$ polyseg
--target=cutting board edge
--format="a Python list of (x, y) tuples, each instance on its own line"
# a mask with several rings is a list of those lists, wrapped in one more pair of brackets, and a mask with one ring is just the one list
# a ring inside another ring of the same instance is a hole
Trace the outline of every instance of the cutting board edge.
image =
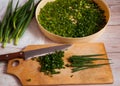
[[(15, 75), (9, 72), (7, 69), (7, 73), (9, 73), (10, 75), (13, 75), (18, 78), (20, 81), (21, 82), (21, 80), (19, 79), (19, 76)], [(114, 81), (113, 81), (113, 75), (112, 75), (112, 78), (110, 82), (107, 82), (105, 84), (110, 84), (113, 83)], [(103, 83), (93, 83), (93, 84), (103, 84)], [(39, 46), (39, 45), (30, 45), (30, 46)], [(97, 44), (101, 44), (104, 45), (104, 43), (97, 43)], [(110, 68), (111, 69), (110, 65), (109, 66)], [(60, 85), (60, 84), (57, 84), (57, 85)], [(110, 70), (112, 72), (112, 70)], [(84, 85), (85, 83), (83, 83)], [(91, 82), (90, 84), (92, 84)], [(53, 84), (51, 84), (52, 86)], [(72, 85), (71, 83), (70, 85)], [(105, 49), (105, 46), (104, 46)], [(26, 85), (23, 85), (26, 86)], [(74, 83), (74, 84), (76, 84)], [(81, 83), (80, 84), (81, 85)], [(40, 45), (41, 46), (41, 45)], [(17, 59), (16, 59), (17, 60)], [(89, 84), (89, 83), (88, 83)], [(64, 85), (64, 84), (63, 85)], [(66, 85), (66, 84), (65, 84)], [(67, 84), (68, 85), (68, 84)]]

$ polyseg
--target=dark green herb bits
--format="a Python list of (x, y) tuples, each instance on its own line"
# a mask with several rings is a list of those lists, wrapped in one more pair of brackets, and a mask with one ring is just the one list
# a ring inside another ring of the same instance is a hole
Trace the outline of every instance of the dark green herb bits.
[(64, 57), (64, 51), (56, 51), (55, 53), (44, 55), (46, 56), (38, 57), (37, 61), (41, 64), (39, 65), (41, 65), (40, 72), (44, 72), (44, 74), (48, 75), (57, 74), (61, 72), (56, 70), (57, 69), (65, 68), (64, 67), (64, 63), (62, 57)]
[(97, 32), (102, 29), (105, 25), (106, 24), (106, 20), (104, 15), (104, 11), (92, 0), (56, 0), (53, 2), (48, 2), (41, 10), (39, 15), (38, 16), (39, 23), (46, 29), (51, 32), (57, 35), (59, 35), (65, 37), (82, 37), (90, 35)]

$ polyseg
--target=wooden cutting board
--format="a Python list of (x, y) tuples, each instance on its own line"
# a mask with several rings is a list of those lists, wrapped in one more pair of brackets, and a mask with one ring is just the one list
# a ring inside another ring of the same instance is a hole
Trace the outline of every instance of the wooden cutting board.
[[(113, 78), (111, 70), (110, 65), (107, 65), (97, 68), (88, 69), (73, 73), (71, 73), (71, 69), (69, 68), (62, 69), (60, 74), (53, 75), (52, 77), (45, 75), (44, 74), (44, 73), (39, 72), (40, 68), (40, 66), (38, 62), (31, 60), (27, 60), (25, 61), (22, 59), (17, 58), (17, 59), (10, 60), (8, 63), (8, 66), (7, 73), (17, 76), (21, 82), (24, 86), (27, 85), (32, 85), (30, 86), (39, 85), (51, 85), (68, 84), (100, 84), (113, 83)], [(103, 43), (85, 43), (83, 44), (74, 44), (70, 47), (69, 47), (67, 51), (65, 51), (64, 60), (65, 64), (67, 62), (67, 58), (72, 55), (79, 55), (96, 54), (106, 54), (106, 53), (105, 48)], [(38, 48), (48, 47), (49, 46), (53, 46), (57, 44), (48, 44), (46, 45), (32, 45), (25, 48), (24, 51), (31, 50)], [(106, 63), (109, 61), (105, 60), (107, 61), (98, 61), (95, 63)], [(103, 56), (99, 56), (99, 58), (108, 58), (107, 55)], [(16, 63), (14, 62), (19, 62), (19, 64), (13, 65)]]

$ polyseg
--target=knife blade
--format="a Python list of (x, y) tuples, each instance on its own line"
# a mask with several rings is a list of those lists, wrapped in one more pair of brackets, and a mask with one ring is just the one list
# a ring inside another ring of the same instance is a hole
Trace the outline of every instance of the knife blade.
[(52, 47), (42, 48), (28, 51), (23, 51), (12, 53), (0, 55), (0, 61), (6, 61), (16, 58), (22, 58), (26, 60), (27, 59), (32, 57), (33, 59), (34, 56), (38, 56), (44, 54), (51, 53), (56, 51), (63, 50), (71, 46), (70, 44), (64, 44), (64, 45), (50, 46)]

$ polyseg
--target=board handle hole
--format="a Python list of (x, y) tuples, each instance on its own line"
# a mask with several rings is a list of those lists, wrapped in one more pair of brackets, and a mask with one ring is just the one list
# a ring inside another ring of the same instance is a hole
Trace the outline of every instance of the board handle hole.
[(18, 66), (20, 62), (18, 61), (20, 60), (16, 60), (12, 62), (12, 66), (14, 67)]

